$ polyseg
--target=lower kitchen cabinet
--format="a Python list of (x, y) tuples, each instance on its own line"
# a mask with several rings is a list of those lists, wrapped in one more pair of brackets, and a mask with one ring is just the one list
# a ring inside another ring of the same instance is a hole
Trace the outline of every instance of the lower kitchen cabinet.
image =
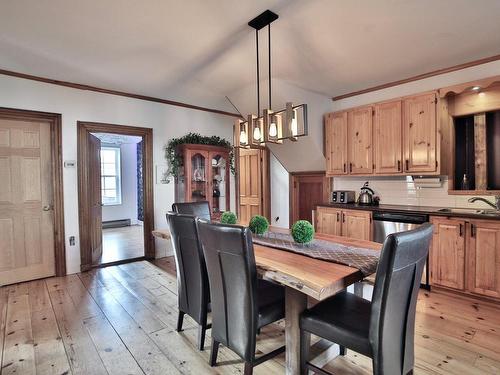
[(439, 285), (460, 290), (464, 290), (465, 284), (465, 220), (450, 219), (438, 217), (434, 217), (430, 219), (434, 227), (430, 259), (431, 265), (431, 280), (433, 285)]
[(431, 217), (431, 221), (434, 225), (434, 233), (430, 252), (431, 272), (431, 284), (472, 294), (495, 298), (500, 298), (500, 221), (436, 217)]
[(467, 287), (470, 292), (496, 298), (500, 298), (500, 222), (495, 221), (475, 220), (470, 222), (471, 228), (468, 241), (467, 258)]
[(371, 212), (358, 210), (349, 210), (327, 207), (318, 207), (316, 211), (316, 232), (325, 234), (338, 235), (357, 239), (370, 240), (372, 235), (372, 219)]

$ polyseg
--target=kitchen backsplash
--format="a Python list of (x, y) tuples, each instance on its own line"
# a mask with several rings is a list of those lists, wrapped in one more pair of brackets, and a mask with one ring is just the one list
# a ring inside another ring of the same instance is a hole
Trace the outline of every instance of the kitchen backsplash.
[[(442, 183), (440, 187), (416, 187), (411, 177), (405, 177), (337, 177), (333, 178), (333, 190), (352, 190), (356, 191), (356, 200), (360, 189), (365, 182), (369, 180), (369, 186), (375, 191), (375, 195), (380, 196), (380, 204), (387, 204), (444, 207), (481, 208), (489, 208), (486, 204), (481, 202), (469, 203), (468, 200), (471, 196), (461, 195), (448, 195), (448, 178), (441, 175)], [(494, 196), (482, 196), (493, 203), (494, 203)]]

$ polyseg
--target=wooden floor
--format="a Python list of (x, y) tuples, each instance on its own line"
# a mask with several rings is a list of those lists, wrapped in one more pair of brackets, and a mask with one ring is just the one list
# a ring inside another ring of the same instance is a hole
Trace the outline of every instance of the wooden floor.
[(100, 260), (99, 264), (104, 264), (123, 260), (136, 258), (144, 256), (144, 244), (143, 227), (140, 225), (134, 225), (120, 228), (111, 228), (103, 229), (103, 254)]
[[(195, 350), (197, 329), (193, 321), (186, 318), (184, 331), (178, 334), (174, 329), (177, 317), (177, 304), (175, 278), (171, 273), (174, 269), (172, 258), (166, 258), (157, 262), (165, 271), (146, 261), (92, 270), (86, 273), (19, 284), (0, 288), (0, 342), (2, 374), (233, 374), (241, 374), (241, 361), (228, 349), (222, 347), (219, 357), (220, 365), (214, 368), (207, 366), (209, 337), (204, 352)], [(500, 310), (496, 307), (461, 298), (422, 292), (419, 299), (416, 328), (416, 374), (500, 374)], [(332, 352), (337, 350), (335, 345), (317, 359), (317, 364), (327, 362), (327, 369), (338, 374), (370, 374), (370, 360), (351, 351), (343, 358), (330, 360)], [(266, 352), (284, 344), (283, 322), (263, 328), (258, 343), (258, 351)], [(255, 368), (255, 374), (284, 374), (284, 354)], [(323, 352), (330, 344), (313, 339), (315, 353)]]

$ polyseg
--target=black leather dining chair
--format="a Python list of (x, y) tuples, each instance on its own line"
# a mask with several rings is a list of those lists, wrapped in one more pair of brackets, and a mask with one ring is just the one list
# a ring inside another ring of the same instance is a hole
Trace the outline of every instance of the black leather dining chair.
[(179, 311), (177, 327), (178, 332), (182, 331), (183, 321), (184, 315), (187, 314), (197, 322), (199, 326), (198, 337), (198, 349), (203, 351), (206, 331), (211, 326), (207, 324), (207, 318), (209, 307), (209, 284), (204, 257), (200, 246), (196, 224), (194, 216), (169, 212), (167, 215), (175, 256), (177, 278), (178, 296), (178, 307)]
[(208, 201), (201, 201), (197, 202), (173, 203), (172, 206), (172, 211), (179, 213), (193, 216), (198, 217), (205, 220), (211, 220), (210, 206)]
[(414, 339), (416, 304), (421, 279), (428, 252), (433, 230), (431, 224), (425, 224), (416, 229), (387, 236), (382, 248), (376, 274), (372, 302), (345, 291), (319, 303), (302, 314), (300, 319), (301, 335), (301, 371), (306, 374), (308, 369), (321, 374), (329, 374), (310, 363), (308, 357), (309, 350), (307, 336), (312, 333), (341, 346), (341, 354), (345, 353), (346, 347), (371, 358), (374, 375), (412, 374), (414, 365)]
[(277, 349), (258, 358), (255, 357), (256, 345), (256, 337), (260, 328), (283, 318), (285, 310), (284, 299), (284, 289), (280, 286), (257, 278), (257, 273), (251, 233), (249, 229), (241, 226), (210, 223), (197, 219), (199, 235), (206, 261), (212, 302), (212, 345), (210, 359), (210, 365), (215, 367), (219, 345), (222, 344), (238, 354), (245, 362), (244, 375), (253, 374), (253, 367), (285, 351), (284, 346)]

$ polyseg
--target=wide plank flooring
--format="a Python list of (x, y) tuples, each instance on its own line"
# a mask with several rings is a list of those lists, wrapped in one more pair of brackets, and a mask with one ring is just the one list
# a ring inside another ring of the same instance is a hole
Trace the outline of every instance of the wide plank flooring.
[[(208, 365), (210, 334), (209, 330), (204, 352), (196, 350), (197, 325), (189, 318), (185, 318), (184, 332), (176, 333), (177, 306), (175, 268), (172, 258), (166, 258), (153, 264), (145, 261), (93, 270), (85, 273), (24, 283), (0, 288), (0, 342), (1, 374), (242, 374), (242, 364), (236, 355), (226, 348), (221, 348), (218, 367), (213, 368)], [(416, 353), (415, 374), (500, 374), (500, 309), (493, 305), (458, 297), (422, 291), (419, 298), (416, 323)], [(323, 340), (313, 339), (313, 353), (317, 354), (316, 363), (337, 374), (371, 374), (371, 363), (369, 359), (350, 351), (344, 358), (334, 358), (338, 348)], [(263, 328), (258, 343), (258, 351), (264, 353), (282, 345), (284, 341), (283, 322)], [(255, 367), (255, 374), (284, 374), (284, 354)]]

